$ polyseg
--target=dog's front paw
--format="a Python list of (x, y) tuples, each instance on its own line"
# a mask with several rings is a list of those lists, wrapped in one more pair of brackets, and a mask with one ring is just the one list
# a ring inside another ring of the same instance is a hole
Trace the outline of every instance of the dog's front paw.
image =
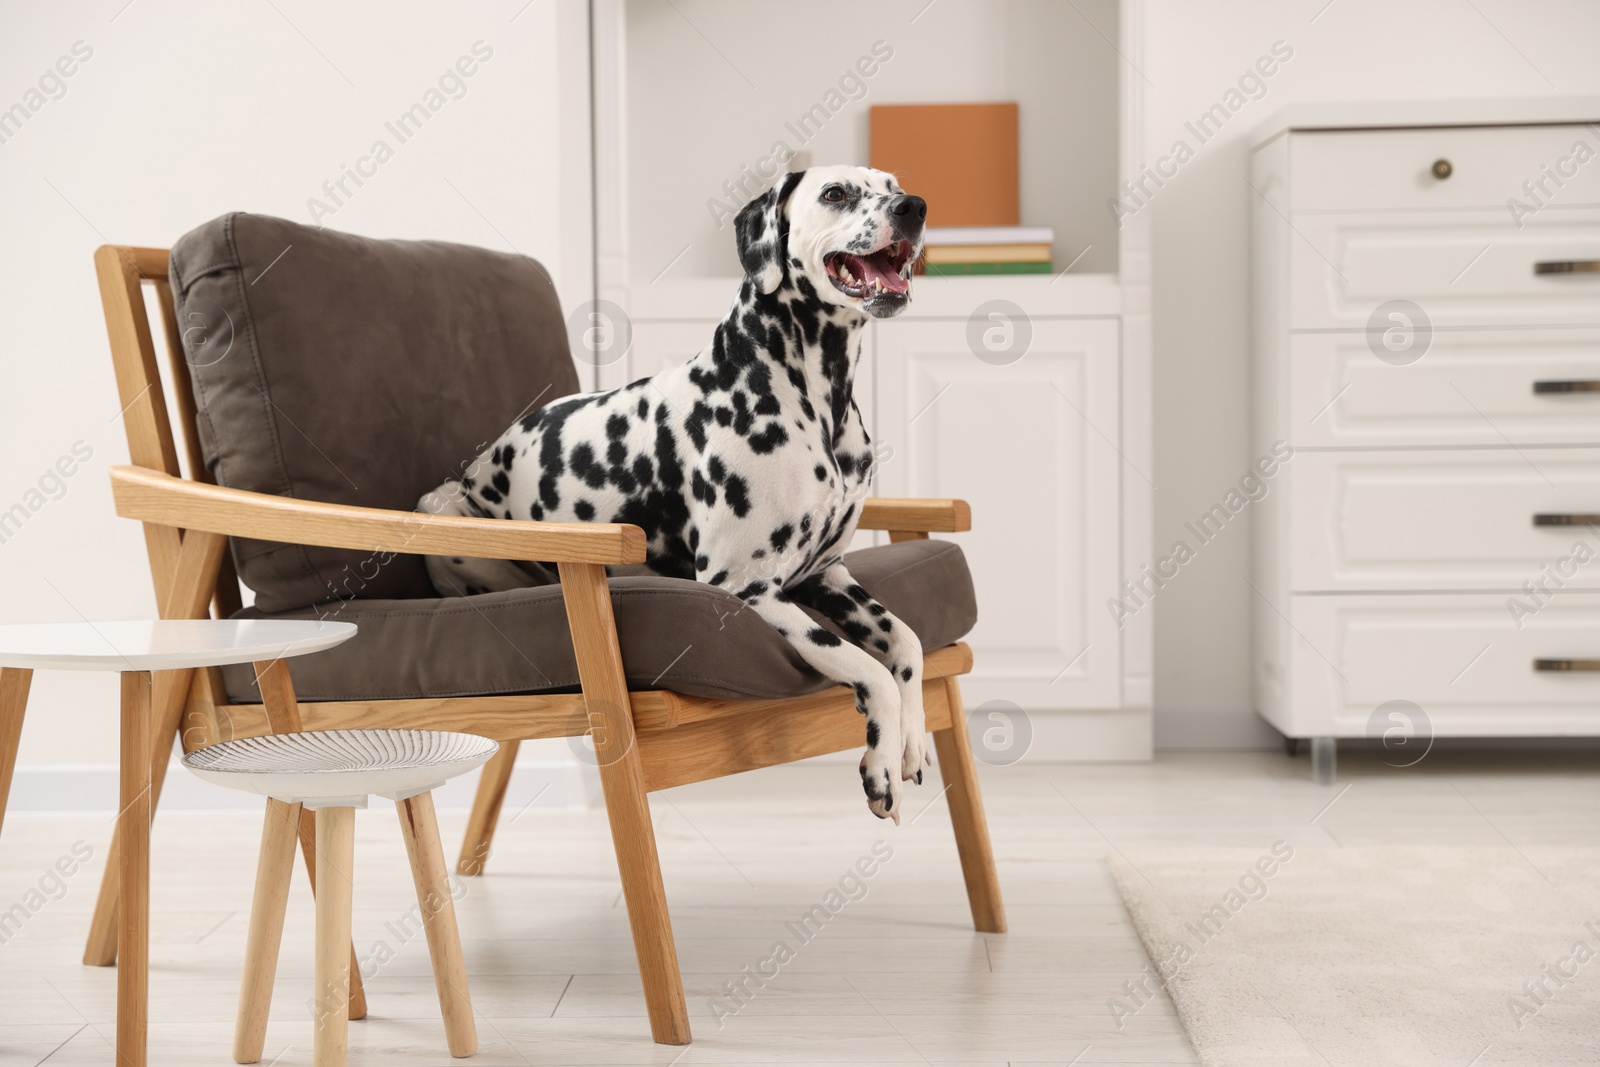
[(918, 785), (922, 784), (924, 768), (932, 763), (926, 748), (927, 735), (923, 730), (907, 730), (904, 741), (901, 765), (901, 778), (906, 781), (913, 781)]
[(870, 812), (882, 819), (892, 819), (899, 825), (902, 807), (902, 787), (899, 773), (894, 761), (881, 756), (879, 750), (874, 749), (867, 752), (861, 760), (859, 769)]

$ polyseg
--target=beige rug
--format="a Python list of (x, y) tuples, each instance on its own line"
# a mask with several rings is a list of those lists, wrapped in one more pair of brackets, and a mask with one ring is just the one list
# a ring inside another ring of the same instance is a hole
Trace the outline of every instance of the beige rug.
[(1152, 964), (1108, 1005), (1114, 1015), (1138, 1011), (1149, 989), (1164, 984), (1205, 1067), (1434, 1067), (1554, 1067), (1600, 1063), (1600, 850), (1481, 848), (1299, 848), (1269, 849), (1149, 849), (1109, 856), (1107, 862)]

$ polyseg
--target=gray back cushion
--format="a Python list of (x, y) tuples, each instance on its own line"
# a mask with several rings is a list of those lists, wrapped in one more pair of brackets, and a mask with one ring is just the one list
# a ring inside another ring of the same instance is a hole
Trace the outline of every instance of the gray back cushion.
[[(219, 485), (306, 500), (411, 511), (420, 495), (461, 471), (516, 418), (579, 389), (555, 290), (545, 269), (529, 258), (441, 242), (367, 239), (259, 215), (236, 213), (217, 218), (182, 237), (171, 250), (170, 275), (195, 395), (203, 459)], [(278, 612), (350, 597), (394, 599), (435, 596), (421, 557), (233, 539), (233, 553), (240, 575), (263, 612)]]

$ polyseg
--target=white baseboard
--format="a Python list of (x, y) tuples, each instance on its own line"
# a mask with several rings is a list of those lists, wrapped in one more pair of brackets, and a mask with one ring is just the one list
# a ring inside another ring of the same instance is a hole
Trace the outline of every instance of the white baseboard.
[[(1144, 707), (1114, 710), (1086, 711), (1035, 711), (1026, 713), (1032, 737), (1020, 759), (1029, 762), (1074, 763), (1147, 761), (1152, 758), (1151, 712)], [(859, 750), (847, 750), (813, 758), (819, 762), (858, 763), (860, 756)], [(974, 750), (980, 761), (988, 762), (975, 741)]]
[[(37, 765), (16, 767), (6, 812), (115, 812), (118, 793), (117, 768), (112, 765)], [(549, 810), (582, 810), (600, 805), (600, 785), (596, 767), (577, 760), (527, 760), (516, 763), (502, 810), (502, 819), (509, 819), (524, 809)], [(211, 811), (259, 809), (264, 801), (258, 797), (205, 783), (174, 762), (168, 769), (159, 804), (163, 810)], [(433, 791), (437, 810), (469, 810), (480, 772), (473, 771)]]
[(1223, 710), (1180, 710), (1156, 711), (1154, 718), (1155, 749), (1160, 750), (1261, 750), (1282, 748), (1282, 735), (1250, 709), (1227, 709)]

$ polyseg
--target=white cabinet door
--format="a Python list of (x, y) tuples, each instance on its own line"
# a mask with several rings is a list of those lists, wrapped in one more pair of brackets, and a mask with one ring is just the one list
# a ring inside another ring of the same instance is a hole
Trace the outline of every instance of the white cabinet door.
[(880, 465), (878, 491), (886, 496), (963, 498), (972, 505), (973, 531), (951, 536), (966, 552), (977, 592), (980, 619), (968, 640), (974, 648), (975, 668), (965, 687), (969, 706), (1000, 697), (1034, 710), (1115, 708), (1120, 705), (1120, 635), (1106, 604), (1115, 597), (1119, 568), (1119, 487), (1118, 326), (1115, 319), (1034, 319), (1025, 354), (1009, 363), (987, 351), (981, 336), (969, 346), (968, 319), (880, 323), (876, 327), (878, 423), (874, 441), (891, 449)]

